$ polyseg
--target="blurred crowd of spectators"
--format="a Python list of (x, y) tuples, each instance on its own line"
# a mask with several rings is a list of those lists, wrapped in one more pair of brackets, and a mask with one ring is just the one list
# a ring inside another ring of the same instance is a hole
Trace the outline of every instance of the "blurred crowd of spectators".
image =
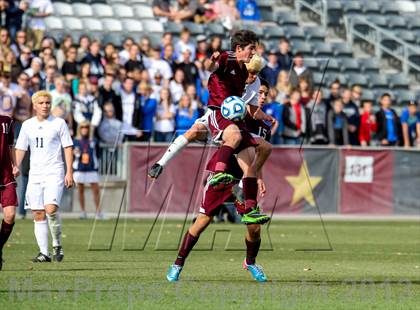
[[(120, 49), (111, 43), (94, 40), (84, 35), (75, 43), (71, 36), (65, 36), (60, 43), (44, 35), (45, 29), (44, 18), (53, 13), (50, 0), (38, 0), (18, 3), (0, 0), (0, 63), (1, 67), (0, 88), (0, 113), (12, 115), (18, 125), (32, 116), (31, 94), (43, 88), (52, 92), (52, 115), (66, 119), (73, 135), (77, 130), (78, 124), (89, 122), (92, 134), (104, 143), (113, 143), (117, 140), (170, 142), (175, 135), (183, 134), (205, 111), (208, 99), (207, 82), (210, 73), (203, 69), (203, 63), (213, 52), (222, 50), (222, 39), (217, 36), (206, 37), (202, 35), (192, 38), (188, 29), (184, 28), (177, 40), (169, 33), (163, 33), (160, 44), (154, 45), (146, 35), (142, 39), (126, 37)], [(258, 46), (258, 53), (266, 59), (266, 65), (259, 75), (270, 83), (269, 102), (263, 109), (278, 120), (278, 125), (272, 129), (272, 143), (277, 144), (298, 144), (302, 143), (344, 145), (397, 145), (412, 146), (419, 142), (420, 132), (420, 118), (414, 101), (398, 115), (392, 108), (392, 97), (385, 93), (378, 100), (380, 107), (378, 111), (375, 102), (361, 102), (362, 89), (359, 85), (345, 86), (337, 80), (330, 85), (330, 93), (325, 97), (314, 84), (312, 73), (305, 65), (304, 58), (301, 53), (291, 54), (288, 39), (281, 38), (277, 50), (266, 50), (262, 44)], [(258, 8), (254, 1), (244, 0), (240, 1), (218, 0), (209, 5), (205, 1), (193, 2), (178, 0), (178, 7), (172, 8), (167, 0), (154, 0), (153, 7), (155, 14), (163, 19), (176, 21), (191, 20), (198, 22), (209, 22), (216, 18), (222, 19), (226, 8), (232, 11), (226, 26), (233, 25), (237, 19), (259, 20)]]

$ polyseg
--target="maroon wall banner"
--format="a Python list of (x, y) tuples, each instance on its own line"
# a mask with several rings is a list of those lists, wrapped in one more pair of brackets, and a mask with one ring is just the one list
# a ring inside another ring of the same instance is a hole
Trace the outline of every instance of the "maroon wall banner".
[[(319, 148), (305, 147), (300, 155), (298, 148), (275, 147), (263, 170), (263, 175), (267, 190), (267, 195), (258, 202), (269, 215), (274, 209), (274, 213), (315, 214), (318, 206), (321, 213), (360, 214), (400, 214), (404, 215), (419, 214), (420, 210), (420, 176), (416, 167), (420, 159), (420, 152), (412, 151), (373, 149), (366, 150), (356, 149)], [(128, 174), (129, 194), (129, 212), (174, 213), (197, 213), (201, 204), (203, 185), (208, 174), (204, 170), (207, 162), (215, 151), (215, 147), (189, 146), (171, 162), (167, 165), (158, 180), (152, 182), (147, 176), (147, 170), (161, 157), (167, 146), (151, 146), (134, 144), (129, 146), (129, 170)]]
[(389, 214), (393, 212), (393, 187), (394, 153), (391, 151), (375, 151), (347, 150), (343, 149), (341, 152), (341, 179), (340, 184), (341, 196), (340, 209), (339, 213), (346, 214)]

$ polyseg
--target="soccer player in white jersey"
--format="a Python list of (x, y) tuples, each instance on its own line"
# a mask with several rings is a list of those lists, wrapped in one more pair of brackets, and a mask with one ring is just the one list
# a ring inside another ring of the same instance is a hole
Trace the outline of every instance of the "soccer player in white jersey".
[[(30, 148), (30, 164), (29, 179), (26, 194), (26, 208), (31, 209), (34, 217), (34, 232), (40, 252), (32, 261), (37, 262), (52, 262), (48, 249), (48, 225), (51, 230), (53, 250), (53, 259), (59, 262), (63, 259), (64, 254), (61, 242), (61, 223), (58, 212), (64, 187), (72, 187), (74, 183), (72, 166), (73, 158), (72, 148), (73, 144), (68, 128), (64, 120), (50, 115), (51, 103), (51, 95), (46, 91), (38, 91), (32, 97), (32, 103), (36, 115), (23, 123), (16, 145), (16, 165), (20, 166), (26, 151)], [(62, 151), (63, 147), (66, 169), (65, 173)]]
[[(211, 109), (208, 109), (204, 116), (198, 119), (192, 127), (184, 134), (179, 136), (173, 141), (159, 161), (156, 162), (151, 168), (148, 173), (149, 177), (157, 179), (162, 172), (164, 167), (184, 148), (190, 143), (194, 141), (208, 143), (212, 142), (209, 126), (209, 122), (208, 118), (211, 113)], [(256, 53), (252, 58), (250, 62), (245, 64), (248, 71), (248, 77), (242, 98), (247, 104), (249, 113), (254, 116), (257, 111), (257, 113), (266, 114), (260, 109), (258, 109), (258, 94), (261, 84), (258, 75), (265, 65), (264, 60), (259, 56)], [(262, 138), (260, 148), (266, 147), (272, 149)], [(271, 117), (267, 115), (265, 118), (269, 121), (272, 121)]]

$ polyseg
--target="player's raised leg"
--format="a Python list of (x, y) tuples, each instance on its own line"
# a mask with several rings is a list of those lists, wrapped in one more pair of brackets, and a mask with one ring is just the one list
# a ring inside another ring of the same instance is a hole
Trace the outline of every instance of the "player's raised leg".
[(262, 227), (258, 224), (251, 224), (247, 226), (247, 233), (245, 238), (246, 248), (247, 248), (246, 253), (246, 257), (243, 262), (243, 268), (249, 271), (254, 279), (259, 282), (263, 282), (267, 281), (266, 276), (261, 266), (256, 264), (256, 258), (258, 254), (261, 242), (260, 232)]
[(148, 173), (149, 177), (157, 179), (162, 172), (164, 167), (174, 158), (190, 143), (197, 140), (202, 141), (206, 141), (208, 132), (207, 128), (202, 122), (197, 122), (184, 134), (179, 136), (170, 144), (168, 148), (164, 154), (151, 168)]
[(199, 214), (195, 222), (189, 229), (184, 236), (181, 246), (179, 249), (178, 255), (174, 263), (170, 267), (168, 271), (166, 276), (168, 281), (173, 282), (178, 281), (181, 272), (185, 261), (191, 251), (197, 242), (201, 233), (204, 231), (211, 222), (213, 217), (205, 214)]

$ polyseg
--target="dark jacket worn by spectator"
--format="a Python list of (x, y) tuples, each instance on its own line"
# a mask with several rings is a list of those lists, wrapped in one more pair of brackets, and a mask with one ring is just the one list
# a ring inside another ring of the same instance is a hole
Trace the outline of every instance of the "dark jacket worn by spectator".
[(112, 102), (113, 106), (114, 106), (115, 116), (118, 120), (122, 120), (122, 108), (121, 97), (118, 95), (116, 93), (112, 88), (108, 90), (103, 86), (102, 85), (99, 89), (99, 93), (98, 102), (99, 105), (102, 109), (106, 102)]
[[(377, 139), (380, 141), (381, 145), (400, 145), (402, 141), (402, 133), (400, 119), (394, 109), (391, 108), (387, 110), (381, 109), (376, 113), (377, 129)], [(381, 143), (383, 140), (387, 140), (388, 144)]]
[(348, 128), (348, 123), (346, 115), (342, 112), (336, 113), (333, 109), (328, 112), (328, 122), (327, 122), (329, 142), (330, 144), (341, 145), (349, 145)]
[(102, 77), (104, 74), (104, 68), (103, 68), (101, 55), (94, 56), (93, 54), (89, 53), (83, 58), (82, 63), (86, 62), (90, 64), (90, 75), (95, 76), (98, 78)]
[(354, 132), (349, 132), (349, 143), (352, 145), (359, 145), (359, 135), (358, 135), (360, 123), (360, 115), (359, 110), (357, 106), (354, 102), (350, 101), (343, 105), (343, 111), (347, 117), (348, 123), (348, 125), (352, 125), (356, 127), (358, 129)]
[(307, 131), (307, 115), (306, 110), (301, 104), (297, 104), (298, 106), (296, 109), (293, 104), (288, 103), (284, 105), (282, 118), (284, 125), (283, 135), (285, 139), (291, 138), (289, 139), (294, 139), (302, 137)]

